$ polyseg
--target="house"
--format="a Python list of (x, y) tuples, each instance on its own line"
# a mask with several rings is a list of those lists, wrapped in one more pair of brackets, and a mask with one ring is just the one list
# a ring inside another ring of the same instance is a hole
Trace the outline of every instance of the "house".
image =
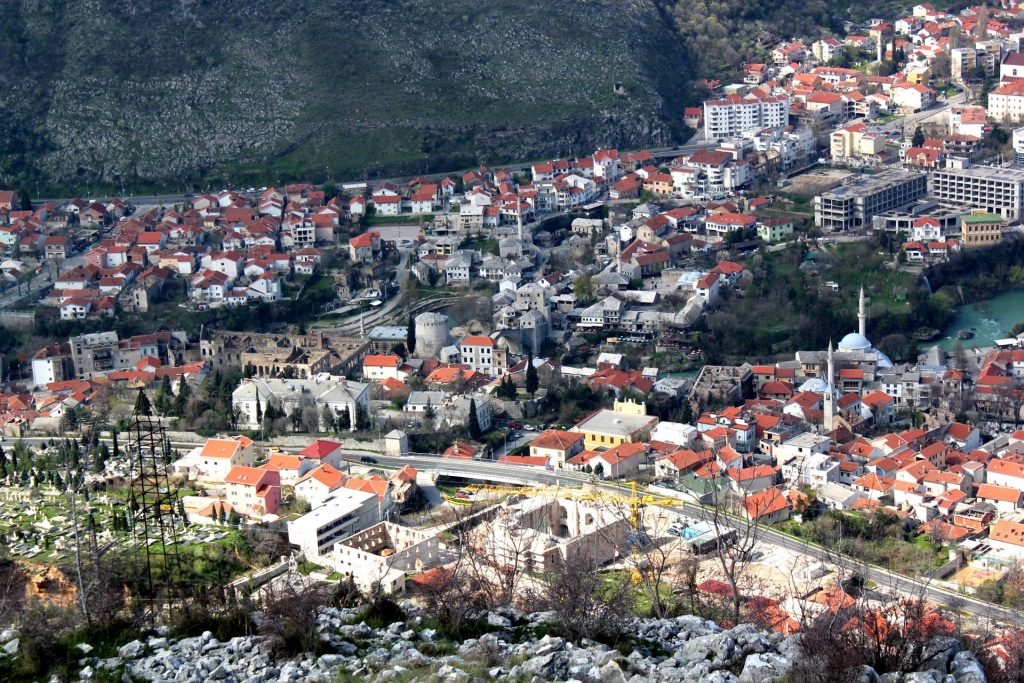
[(324, 463), (310, 470), (300, 477), (294, 486), (295, 496), (307, 501), (311, 508), (317, 508), (321, 506), (331, 493), (343, 487), (347, 478), (345, 474), (331, 465)]
[(783, 492), (776, 487), (772, 487), (745, 497), (743, 501), (744, 513), (748, 519), (766, 524), (772, 524), (787, 520), (790, 512), (790, 502)]
[(68, 252), (68, 238), (65, 236), (49, 235), (44, 240), (44, 255), (47, 260), (62, 260), (67, 258)]
[(529, 447), (530, 457), (545, 458), (556, 467), (564, 467), (567, 460), (581, 452), (584, 448), (584, 435), (580, 433), (560, 430), (552, 429), (543, 432), (530, 442)]
[(190, 475), (200, 480), (222, 482), (234, 466), (252, 466), (255, 461), (255, 449), (253, 440), (240, 435), (232, 438), (208, 438), (203, 446), (195, 448), (175, 465), (175, 469), (183, 469)]
[(495, 340), (486, 336), (466, 336), (459, 344), (461, 363), (472, 370), (490, 376), (503, 376), (503, 368), (496, 368), (495, 359), (497, 355), (496, 351)]
[(376, 254), (380, 252), (381, 246), (380, 233), (376, 231), (367, 231), (349, 240), (349, 249), (350, 259), (356, 263), (372, 262)]
[(363, 357), (362, 368), (363, 379), (374, 381), (389, 379), (401, 380), (406, 377), (407, 373), (401, 371), (402, 359), (398, 356), (393, 354), (381, 355), (371, 354)]
[(236, 464), (228, 473), (224, 480), (227, 501), (235, 511), (247, 517), (258, 518), (277, 513), (281, 500), (281, 491), (280, 474), (276, 469), (263, 467), (258, 468)]
[(336, 468), (341, 468), (343, 456), (342, 451), (342, 447), (340, 443), (328, 440), (318, 439), (304, 448), (297, 454), (304, 459), (311, 461), (317, 464), (328, 464)]
[(1001, 555), (1012, 561), (1019, 561), (1024, 560), (1024, 524), (1007, 520), (998, 520), (990, 528), (986, 543)]
[(978, 501), (988, 503), (994, 506), (1000, 515), (1012, 512), (1021, 506), (1021, 498), (1024, 493), (1020, 490), (1005, 486), (1001, 486), (989, 483), (983, 483), (978, 486), (975, 496)]
[(739, 469), (733, 467), (726, 469), (726, 475), (734, 492), (746, 494), (757, 493), (773, 486), (778, 473), (776, 469), (769, 465), (758, 465)]
[(624, 443), (605, 451), (583, 451), (566, 461), (566, 466), (571, 469), (588, 472), (604, 478), (615, 479), (634, 476), (639, 473), (639, 466), (644, 462), (647, 450), (646, 443)]

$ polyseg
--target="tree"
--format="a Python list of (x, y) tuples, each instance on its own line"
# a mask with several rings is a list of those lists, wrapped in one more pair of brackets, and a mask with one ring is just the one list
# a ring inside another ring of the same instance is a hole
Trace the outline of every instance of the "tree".
[(112, 455), (116, 460), (119, 456), (118, 433), (115, 428), (111, 430), (112, 446)]
[(346, 408), (336, 412), (335, 428), (337, 432), (347, 431), (351, 429), (352, 424), (350, 411)]
[(627, 577), (606, 584), (599, 570), (599, 563), (589, 555), (585, 545), (569, 552), (566, 558), (544, 576), (540, 588), (528, 600), (531, 609), (541, 611), (553, 611), (558, 617), (559, 626), (566, 637), (577, 642), (587, 639), (613, 641), (622, 636), (630, 623), (633, 604), (632, 597), (633, 591)]
[(256, 398), (256, 402), (255, 415), (257, 426), (258, 428), (262, 429), (263, 421), (264, 417), (260, 397), (257, 391)]
[(164, 375), (160, 387), (154, 399), (154, 406), (161, 415), (166, 415), (171, 407), (171, 398), (174, 394), (169, 376)]
[(289, 419), (292, 425), (293, 431), (297, 432), (301, 429), (303, 420), (301, 410), (297, 407), (292, 409), (289, 415)]
[(392, 346), (391, 351), (394, 355), (404, 358), (407, 356), (407, 352), (406, 347), (403, 343), (399, 342)]
[(532, 396), (535, 394), (539, 386), (539, 381), (537, 371), (533, 363), (533, 355), (531, 350), (528, 354), (526, 373), (525, 389)]
[(415, 325), (415, 321), (412, 313), (410, 313), (408, 317), (407, 329), (406, 346), (410, 355), (415, 354), (416, 342), (417, 344)]
[(321, 420), (326, 431), (333, 432), (338, 432), (337, 421), (329, 406), (325, 405), (321, 412)]
[(479, 421), (475, 399), (476, 398), (471, 398), (469, 405), (469, 412), (467, 426), (468, 432), (471, 438), (477, 441), (481, 439), (483, 433)]
[(914, 133), (912, 137), (912, 147), (922, 147), (925, 142), (925, 137), (924, 132), (922, 127), (918, 126)]
[(573, 292), (579, 303), (588, 303), (592, 300), (594, 291), (593, 282), (591, 275), (586, 274), (574, 280), (573, 287)]
[(183, 375), (178, 384), (178, 392), (174, 402), (174, 411), (175, 416), (180, 417), (184, 416), (187, 408), (189, 398), (191, 395), (191, 390)]
[(32, 211), (32, 201), (29, 193), (27, 189), (23, 188), (18, 192), (19, 200), (20, 210), (25, 211)]

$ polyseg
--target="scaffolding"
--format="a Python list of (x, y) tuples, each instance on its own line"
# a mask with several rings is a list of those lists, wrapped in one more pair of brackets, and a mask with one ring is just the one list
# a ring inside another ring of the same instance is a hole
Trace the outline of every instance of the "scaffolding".
[(153, 415), (151, 406), (144, 392), (140, 389), (131, 420), (127, 450), (130, 460), (130, 484), (129, 505), (131, 517), (132, 544), (137, 583), (138, 598), (151, 607), (154, 620), (164, 606), (171, 607), (181, 598), (178, 583), (182, 576), (178, 550), (178, 532), (175, 522), (177, 497), (170, 487), (167, 473), (168, 445), (161, 423)]

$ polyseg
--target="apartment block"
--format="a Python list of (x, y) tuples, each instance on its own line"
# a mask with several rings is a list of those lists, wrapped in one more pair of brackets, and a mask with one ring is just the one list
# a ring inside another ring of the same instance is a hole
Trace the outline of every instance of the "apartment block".
[(704, 102), (704, 117), (705, 133), (707, 138), (721, 140), (739, 137), (744, 133), (753, 130), (767, 128), (782, 128), (788, 124), (790, 101), (788, 95), (772, 96), (750, 94), (744, 97), (737, 95), (731, 95), (719, 100), (711, 100)]

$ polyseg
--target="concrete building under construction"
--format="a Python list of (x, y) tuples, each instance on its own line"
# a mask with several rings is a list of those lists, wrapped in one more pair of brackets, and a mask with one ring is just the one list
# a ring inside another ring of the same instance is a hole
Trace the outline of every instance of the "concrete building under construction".
[(489, 554), (506, 565), (523, 567), (532, 572), (543, 572), (552, 570), (574, 553), (585, 553), (593, 562), (602, 563), (628, 555), (627, 541), (630, 528), (628, 507), (618, 508), (613, 505), (597, 502), (547, 498), (530, 498), (517, 503), (504, 506), (489, 523), (478, 528), (475, 542), (479, 551)]

